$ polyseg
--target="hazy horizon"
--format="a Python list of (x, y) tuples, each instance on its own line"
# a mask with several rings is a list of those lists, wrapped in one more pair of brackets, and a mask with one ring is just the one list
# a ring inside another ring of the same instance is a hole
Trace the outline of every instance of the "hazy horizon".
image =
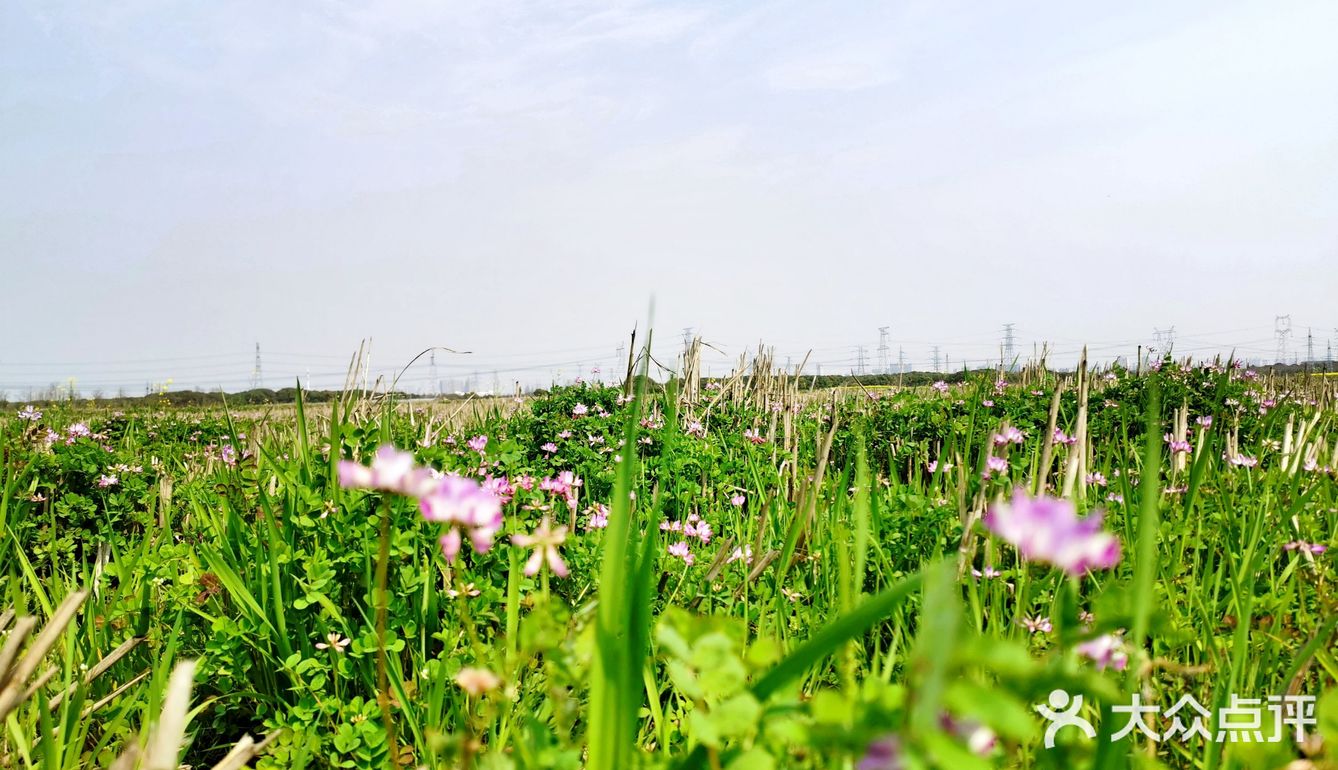
[(82, 390), (142, 392), (147, 383), (234, 390), (248, 386), (257, 342), (269, 388), (309, 375), (314, 387), (336, 385), (360, 339), (373, 339), (372, 374), (399, 367), (430, 345), (475, 351), (463, 360), (439, 355), (439, 379), (543, 380), (612, 365), (617, 347), (653, 304), (656, 333), (670, 357), (687, 326), (725, 352), (707, 361), (715, 373), (760, 341), (796, 364), (809, 349), (828, 374), (881, 363), (879, 327), (888, 327), (888, 363), (927, 369), (935, 345), (949, 365), (998, 359), (1004, 324), (1014, 323), (1018, 354), (1050, 341), (1056, 363), (1070, 364), (1084, 342), (1098, 360), (1130, 355), (1173, 326), (1178, 353), (1275, 359), (1275, 315), (1292, 317), (1287, 357), (1306, 357), (1308, 331), (1321, 361), (1338, 335), (1338, 45), (1338, 4), (1325, 2), (982, 6), (968, 3), (830, 4), (503, 2), (451, 4), (402, 2), (321, 6), (13, 3), (0, 8), (0, 159), (7, 180), (0, 197), (0, 264), (6, 312), (0, 338), (0, 391), (15, 395), (74, 377)]

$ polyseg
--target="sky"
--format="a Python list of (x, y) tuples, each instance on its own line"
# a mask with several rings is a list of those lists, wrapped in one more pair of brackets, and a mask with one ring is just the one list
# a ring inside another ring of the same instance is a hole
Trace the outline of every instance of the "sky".
[(393, 372), (432, 345), (470, 353), (438, 353), (435, 380), (422, 360), (404, 380), (456, 389), (608, 371), (631, 328), (653, 326), (666, 362), (688, 328), (712, 345), (707, 368), (718, 371), (761, 342), (776, 347), (777, 359), (843, 373), (897, 361), (928, 369), (937, 345), (945, 367), (999, 359), (1004, 324), (1014, 324), (1017, 354), (1049, 342), (1055, 363), (1071, 362), (1085, 342), (1097, 357), (1128, 356), (1172, 326), (1176, 351), (1274, 357), (1276, 316), (1291, 316), (1290, 354), (1338, 342), (1338, 5), (1329, 0), (1262, 2), (618, 2), (489, 0), (278, 3), (64, 2), (13, 0), (0, 6), (0, 390), (11, 394), (74, 377), (82, 390), (141, 392), (151, 385), (240, 389), (250, 384), (259, 343), (264, 385), (340, 383), (351, 352), (370, 339), (370, 374)]

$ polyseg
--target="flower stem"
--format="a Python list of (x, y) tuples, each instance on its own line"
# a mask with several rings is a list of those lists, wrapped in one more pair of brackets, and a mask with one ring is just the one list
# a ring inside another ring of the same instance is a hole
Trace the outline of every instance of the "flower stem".
[(390, 529), (390, 509), (388, 500), (382, 499), (378, 557), (375, 572), (375, 619), (378, 644), (376, 661), (378, 688), (378, 701), (382, 716), (391, 766), (398, 765), (398, 748), (396, 742), (388, 679), (386, 629), (388, 600), (387, 581)]

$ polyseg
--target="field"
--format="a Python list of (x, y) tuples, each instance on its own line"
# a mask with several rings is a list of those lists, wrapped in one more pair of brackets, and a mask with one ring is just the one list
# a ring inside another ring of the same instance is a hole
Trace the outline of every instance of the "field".
[(980, 371), (924, 386), (816, 389), (761, 360), (725, 379), (699, 379), (689, 350), (679, 379), (577, 384), (487, 405), (417, 402), (353, 391), (328, 405), (239, 409), (75, 402), (10, 405), (0, 423), (0, 568), (6, 579), (0, 645), (0, 766), (19, 768), (149, 767), (372, 768), (858, 768), (1338, 768), (1338, 603), (1332, 547), (1338, 540), (1338, 383), (1331, 377), (1256, 373), (1227, 362), (1160, 361), (1145, 370)]

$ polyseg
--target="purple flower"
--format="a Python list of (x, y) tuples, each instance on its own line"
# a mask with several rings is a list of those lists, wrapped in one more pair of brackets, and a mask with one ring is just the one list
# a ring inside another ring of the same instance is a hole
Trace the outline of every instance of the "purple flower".
[(856, 765), (856, 770), (902, 770), (905, 766), (902, 760), (902, 748), (900, 738), (895, 734), (888, 734), (874, 740), (869, 744), (864, 755)]
[(574, 404), (571, 415), (574, 417), (579, 417), (587, 414), (589, 410), (585, 404), (581, 403)]
[(340, 461), (337, 470), (340, 485), (347, 488), (358, 488), (380, 490), (417, 498), (425, 497), (432, 492), (439, 481), (431, 469), (416, 467), (414, 456), (410, 453), (398, 450), (388, 443), (379, 448), (370, 466), (364, 466), (352, 461)]
[(1011, 426), (1007, 426), (999, 433), (994, 435), (993, 441), (996, 446), (1001, 446), (1012, 443), (1015, 444), (1022, 444), (1026, 438), (1023, 432), (1016, 428)]
[(985, 471), (982, 474), (982, 478), (989, 479), (997, 475), (1005, 475), (1009, 467), (1007, 459), (1000, 457), (991, 456), (987, 458)]
[(1211, 427), (1213, 420), (1212, 415), (1204, 415), (1196, 418), (1196, 424), (1203, 428)]
[(737, 494), (732, 496), (730, 500), (731, 504), (735, 507), (742, 507), (746, 503), (746, 499), (745, 495), (741, 494)]
[(466, 444), (469, 449), (479, 453), (480, 454), (484, 454), (489, 438), (485, 435), (478, 435), (469, 439)]
[(544, 444), (539, 448), (544, 452), (549, 453), (553, 453), (557, 452), (558, 448), (554, 442), (549, 442)]
[(1035, 616), (1037, 617), (1026, 616), (1022, 619), (1021, 623), (1031, 634), (1042, 633), (1048, 633), (1053, 630), (1052, 623), (1048, 617)]
[[(503, 522), (501, 507), (503, 501), (492, 491), (469, 479), (453, 475), (443, 476), (429, 468), (417, 467), (413, 455), (387, 444), (378, 449), (370, 467), (349, 461), (341, 461), (338, 466), (339, 484), (344, 487), (372, 489), (390, 492), (418, 499), (421, 513), (428, 520), (447, 524), (450, 528), (441, 539), (441, 546), (448, 561), (453, 562), (458, 554), (462, 538), (461, 529), (467, 531), (476, 552), (487, 552)], [(505, 480), (489, 479), (487, 483), (497, 492), (509, 494), (510, 489)]]
[(588, 511), (590, 515), (585, 525), (586, 530), (607, 528), (608, 523), (608, 518), (610, 511), (606, 505), (595, 503)]
[(1019, 487), (1010, 502), (999, 503), (990, 507), (982, 520), (988, 529), (1017, 548), (1021, 556), (1026, 560), (1053, 564), (1073, 576), (1081, 576), (1093, 569), (1108, 569), (1117, 564), (1121, 556), (1120, 543), (1116, 537), (1101, 530), (1102, 515), (1099, 510), (1082, 519), (1078, 517), (1072, 501), (1044, 496), (1031, 498)]
[(668, 554), (682, 559), (687, 566), (691, 566), (695, 560), (695, 555), (691, 552), (689, 544), (685, 541), (681, 541), (670, 545), (667, 548)]
[(105, 474), (100, 476), (97, 482), (97, 486), (101, 488), (106, 488), (118, 485), (120, 481), (116, 475), (107, 475)]
[(1170, 451), (1173, 455), (1178, 453), (1183, 454), (1189, 454), (1192, 450), (1192, 445), (1187, 441), (1176, 439), (1173, 434), (1168, 433), (1164, 435), (1164, 441), (1168, 446)]
[(1258, 466), (1258, 459), (1238, 453), (1230, 457), (1229, 461), (1231, 465), (1238, 467), (1252, 468)]
[(1102, 670), (1109, 667), (1122, 672), (1128, 665), (1128, 656), (1124, 649), (1124, 644), (1122, 638), (1114, 634), (1107, 634), (1077, 645), (1075, 649), (1078, 653), (1094, 661), (1098, 669)]
[(933, 384), (930, 386), (941, 394), (944, 394), (948, 392), (949, 388), (948, 384), (944, 381), (940, 380), (933, 383)]
[(1053, 434), (1053, 441), (1056, 443), (1068, 446), (1076, 444), (1077, 440), (1076, 436), (1069, 436), (1060, 429), (1056, 428)]
[(30, 405), (26, 405), (24, 408), (18, 411), (18, 415), (19, 419), (27, 421), (35, 422), (41, 419), (42, 415), (41, 411), (36, 409)]
[(1308, 552), (1313, 555), (1318, 555), (1323, 553), (1327, 550), (1327, 546), (1320, 544), (1314, 544), (1301, 541), (1295, 541), (1284, 544), (1283, 549), (1290, 551), (1296, 550), (1304, 552)]
[(420, 498), (420, 511), (426, 520), (447, 524), (449, 529), (439, 540), (447, 562), (455, 562), (462, 540), (462, 530), (468, 533), (473, 549), (480, 554), (489, 550), (497, 533), (503, 525), (502, 502), (498, 497), (472, 480), (458, 476), (449, 475), (440, 479), (431, 493)]

